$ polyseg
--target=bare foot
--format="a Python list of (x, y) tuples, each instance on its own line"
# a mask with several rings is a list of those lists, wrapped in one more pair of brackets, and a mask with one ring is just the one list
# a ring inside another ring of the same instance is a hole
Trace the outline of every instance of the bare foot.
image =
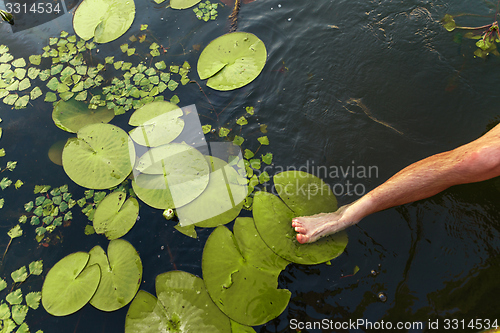
[(310, 216), (292, 218), (292, 226), (298, 234), (296, 236), (298, 242), (302, 244), (307, 243), (312, 243), (320, 238), (340, 231), (358, 222), (359, 221), (350, 221), (343, 218), (347, 208), (352, 204), (340, 207), (337, 211), (330, 213), (322, 213)]

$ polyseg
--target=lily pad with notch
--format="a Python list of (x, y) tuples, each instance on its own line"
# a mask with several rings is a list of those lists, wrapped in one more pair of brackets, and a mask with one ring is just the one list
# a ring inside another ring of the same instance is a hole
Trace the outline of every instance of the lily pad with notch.
[(126, 192), (117, 191), (109, 194), (100, 202), (94, 214), (93, 225), (96, 233), (101, 234), (105, 234), (106, 237), (111, 240), (119, 238), (125, 235), (136, 223), (139, 212), (139, 205), (136, 199), (132, 197), (126, 198)]
[(241, 210), (248, 192), (246, 184), (246, 177), (240, 175), (234, 168), (224, 161), (218, 158), (211, 156), (205, 156), (210, 168), (210, 176), (208, 185), (201, 195), (186, 205), (181, 207), (177, 208), (176, 212), (181, 226), (185, 226), (191, 224), (203, 228), (214, 227), (228, 223), (236, 218), (239, 214)]
[(133, 299), (137, 292), (141, 282), (143, 266), (140, 258), (134, 247), (127, 240), (118, 239), (110, 241), (107, 255), (100, 246), (96, 246), (89, 251), (90, 258), (88, 265), (98, 264), (101, 270), (101, 279), (97, 290), (90, 301), (90, 304), (102, 311), (114, 311), (125, 306)]
[(214, 332), (231, 333), (230, 319), (220, 311), (209, 297), (202, 279), (186, 272), (180, 271), (172, 271), (156, 276), (156, 288), (157, 298), (147, 292), (140, 290), (132, 302), (127, 313), (125, 324), (125, 333), (183, 332), (198, 333)]
[(212, 41), (202, 52), (198, 61), (198, 73), (201, 80), (208, 79), (207, 84), (211, 88), (224, 91), (236, 89), (244, 86), (254, 80), (261, 72), (266, 62), (267, 56), (266, 48), (263, 42), (256, 36), (250, 33), (242, 32), (234, 32), (223, 35)]
[(254, 326), (263, 324), (279, 316), (287, 306), (290, 299), (291, 293), (285, 289), (278, 289), (278, 277), (281, 271), (290, 263), (274, 253), (264, 242), (257, 231), (252, 218), (237, 218), (233, 228), (234, 234), (224, 226), (217, 227), (208, 238), (203, 252), (202, 263), (202, 268), (205, 284), (212, 300), (231, 319), (247, 326)]
[(138, 144), (149, 147), (155, 147), (169, 143), (175, 139), (182, 131), (184, 127), (184, 121), (181, 117), (184, 113), (178, 106), (169, 102), (161, 101), (146, 104), (134, 112), (130, 118), (129, 124), (137, 127), (129, 132), (130, 137)]
[(256, 227), (265, 243), (278, 255), (290, 261), (301, 264), (318, 264), (335, 258), (343, 252), (348, 242), (347, 235), (344, 231), (322, 238), (314, 243), (300, 244), (296, 239), (296, 233), (291, 224), (291, 218), (335, 211), (337, 207), (337, 201), (329, 186), (316, 176), (300, 171), (287, 171), (274, 175), (275, 187), (280, 197), (266, 192), (257, 192), (254, 197), (253, 206), (253, 215)]
[(141, 156), (137, 163), (134, 173), (137, 172), (132, 183), (133, 189), (139, 198), (150, 206), (160, 209), (178, 208), (189, 203), (201, 194), (207, 186), (209, 181), (209, 167), (203, 155), (197, 150), (185, 144), (172, 143), (151, 149)]
[(98, 265), (87, 266), (90, 257), (88, 253), (82, 252), (76, 252), (65, 257), (58, 262), (51, 268), (46, 277), (42, 289), (42, 304), (46, 311), (55, 316), (63, 316), (71, 314), (77, 311), (87, 304), (97, 290), (101, 276), (101, 272)]
[(98, 43), (106, 43), (115, 40), (124, 34), (130, 27), (134, 20), (136, 10), (134, 0), (85, 0), (80, 3), (74, 14), (73, 21), (73, 26), (76, 34), (84, 40), (88, 40), (94, 37), (94, 41)]
[(74, 182), (83, 187), (94, 189), (105, 189), (110, 188), (119, 184), (130, 174), (135, 156), (135, 149), (131, 140), (125, 131), (113, 125), (100, 123), (86, 126), (79, 130), (77, 134), (77, 138), (70, 138), (65, 145), (62, 156), (63, 167), (66, 173)]

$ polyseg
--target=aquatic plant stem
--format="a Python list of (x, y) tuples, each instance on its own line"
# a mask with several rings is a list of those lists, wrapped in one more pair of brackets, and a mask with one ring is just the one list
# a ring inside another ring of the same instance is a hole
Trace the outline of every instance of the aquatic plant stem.
[(214, 107), (210, 101), (208, 97), (205, 93), (204, 91), (197, 81), (193, 80), (192, 80), (188, 83), (196, 83), (198, 86), (201, 92), (203, 93), (211, 107), (214, 112), (214, 113), (217, 117), (217, 123), (219, 119), (218, 116), (218, 115)]
[(241, 0), (236, 0), (235, 3), (232, 13), (230, 14), (228, 18), (230, 21), (230, 27), (229, 32), (235, 32), (237, 29), (237, 23), (238, 15), (241, 3)]
[(13, 239), (14, 238), (11, 238), (7, 246), (2, 258), (1, 262), (3, 263), (3, 261), (8, 250)]

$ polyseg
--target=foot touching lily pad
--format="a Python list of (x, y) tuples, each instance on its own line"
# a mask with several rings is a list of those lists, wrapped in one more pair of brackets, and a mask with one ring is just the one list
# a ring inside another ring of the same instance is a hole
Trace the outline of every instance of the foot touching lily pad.
[(210, 332), (231, 333), (229, 318), (220, 311), (210, 298), (206, 290), (202, 279), (186, 272), (180, 271), (172, 271), (156, 276), (156, 288), (157, 298), (147, 292), (140, 290), (131, 304), (127, 313), (125, 324), (125, 333), (187, 332), (192, 333), (205, 333)]
[(94, 37), (94, 41), (98, 43), (106, 43), (114, 40), (120, 37), (129, 29), (133, 22), (135, 17), (135, 4), (133, 0), (85, 0), (80, 3), (74, 14), (73, 21), (73, 26), (76, 34), (84, 40), (88, 40)]
[(208, 186), (201, 195), (188, 204), (177, 209), (176, 211), (181, 226), (186, 226), (192, 224), (199, 227), (207, 228), (225, 224), (235, 219), (239, 214), (241, 210), (248, 191), (246, 183), (246, 178), (237, 173), (234, 168), (224, 161), (218, 158), (210, 156), (205, 156), (210, 168), (210, 176)]
[(150, 149), (139, 159), (135, 170), (133, 170), (141, 173), (134, 177), (132, 184), (134, 190), (138, 197), (147, 204), (155, 208), (162, 209), (177, 208), (187, 204), (196, 198), (204, 191), (208, 184), (209, 178), (209, 167), (203, 155), (197, 150), (185, 144), (174, 143)]
[(274, 176), (274, 183), (280, 197), (266, 192), (257, 192), (254, 197), (253, 206), (253, 214), (257, 230), (267, 245), (278, 255), (290, 261), (301, 264), (318, 264), (335, 258), (343, 252), (347, 244), (347, 234), (343, 231), (309, 244), (300, 244), (296, 239), (296, 233), (291, 224), (292, 217), (331, 212), (337, 210), (337, 201), (328, 185), (318, 178), (310, 174), (299, 171), (285, 171)]
[(55, 264), (48, 273), (45, 279), (42, 289), (42, 304), (46, 311), (55, 316), (63, 316), (71, 314), (77, 311), (87, 304), (96, 292), (101, 276), (101, 272), (98, 265), (87, 265), (90, 257), (88, 253), (82, 252), (76, 252), (65, 257)]
[(105, 235), (109, 240), (117, 239), (125, 235), (136, 223), (139, 212), (139, 205), (136, 199), (132, 197), (126, 198), (126, 192), (117, 191), (106, 196), (99, 204), (94, 214), (93, 225), (96, 233)]
[(203, 252), (202, 263), (202, 268), (205, 284), (212, 299), (227, 316), (239, 323), (250, 326), (261, 325), (279, 316), (288, 304), (291, 294), (287, 289), (277, 289), (279, 275), (289, 262), (272, 252), (259, 235), (251, 218), (237, 218), (234, 227), (234, 235), (224, 226), (217, 227), (208, 238)]
[(198, 61), (198, 73), (201, 80), (208, 79), (207, 84), (211, 88), (224, 91), (236, 89), (244, 86), (254, 80), (261, 72), (266, 62), (267, 56), (266, 48), (263, 42), (256, 36), (250, 33), (242, 32), (232, 32), (224, 35), (212, 41), (202, 52)]
[(129, 132), (130, 137), (138, 144), (149, 147), (155, 147), (169, 143), (175, 139), (182, 131), (184, 127), (184, 120), (180, 118), (183, 114), (183, 110), (173, 103), (161, 101), (146, 104), (134, 112), (130, 118), (129, 124), (137, 127)]
[(109, 243), (107, 256), (101, 246), (96, 246), (89, 251), (90, 256), (89, 265), (98, 264), (101, 269), (101, 279), (97, 290), (90, 301), (90, 304), (102, 311), (114, 311), (127, 305), (134, 297), (138, 291), (142, 276), (142, 262), (135, 248), (128, 242), (121, 239), (113, 240)]
[(110, 188), (119, 184), (130, 174), (135, 156), (135, 149), (133, 144), (127, 133), (118, 127), (108, 124), (93, 124), (80, 129), (77, 134), (78, 138), (69, 138), (65, 146), (62, 155), (63, 167), (66, 173), (74, 182), (83, 187), (94, 189), (105, 189)]
[(97, 123), (107, 123), (114, 118), (114, 111), (109, 109), (106, 107), (99, 107), (95, 110), (89, 109), (86, 103), (81, 102), (71, 99), (67, 101), (60, 100), (62, 101), (57, 102), (53, 110), (52, 117), (56, 126), (67, 132), (75, 133), (84, 126)]

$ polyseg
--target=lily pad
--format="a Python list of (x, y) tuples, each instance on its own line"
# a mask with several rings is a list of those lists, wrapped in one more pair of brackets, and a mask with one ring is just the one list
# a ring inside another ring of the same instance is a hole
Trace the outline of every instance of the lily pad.
[(55, 264), (48, 273), (45, 279), (42, 289), (42, 304), (46, 311), (55, 316), (63, 316), (71, 314), (82, 308), (92, 297), (96, 291), (99, 284), (101, 273), (98, 265), (87, 266), (90, 257), (88, 253), (82, 252), (76, 252), (65, 257)]
[(106, 43), (114, 40), (120, 37), (129, 29), (133, 22), (135, 17), (135, 4), (133, 0), (84, 0), (75, 11), (73, 21), (73, 26), (76, 34), (84, 40), (88, 40), (94, 37), (94, 41), (98, 43)]
[(119, 239), (110, 241), (108, 248), (108, 256), (100, 246), (96, 246), (89, 251), (90, 257), (88, 265), (98, 264), (101, 269), (101, 280), (97, 290), (89, 303), (101, 311), (114, 311), (123, 307), (129, 303), (134, 297), (138, 291), (142, 276), (142, 262), (135, 248), (128, 242), (124, 240)]
[(100, 123), (86, 126), (78, 131), (77, 138), (69, 138), (65, 146), (62, 155), (63, 167), (66, 173), (74, 182), (83, 187), (95, 189), (106, 189), (118, 185), (130, 174), (135, 156), (135, 149), (132, 142), (125, 131), (113, 125)]
[(210, 177), (208, 185), (204, 192), (194, 200), (188, 204), (177, 209), (180, 225), (184, 226), (195, 223), (196, 226), (206, 228), (225, 224), (233, 220), (239, 215), (247, 195), (246, 178), (237, 173), (236, 170), (224, 161), (218, 158), (210, 156), (205, 156), (210, 168)]
[(291, 225), (292, 217), (331, 212), (337, 210), (337, 201), (327, 184), (320, 179), (310, 174), (299, 171), (285, 171), (274, 176), (274, 183), (280, 197), (267, 192), (257, 192), (254, 197), (253, 206), (253, 213), (256, 227), (265, 243), (277, 254), (290, 261), (301, 264), (315, 264), (325, 262), (338, 256), (343, 252), (347, 244), (347, 236), (346, 232), (340, 232), (309, 244), (300, 244), (296, 239), (296, 233)]
[(266, 48), (263, 42), (253, 34), (244, 32), (232, 32), (224, 35), (214, 40), (204, 49), (199, 58), (198, 65), (198, 73), (201, 80), (208, 79), (207, 84), (211, 88), (224, 91), (236, 89), (244, 86), (254, 80), (261, 72), (266, 62), (267, 54)]
[(200, 333), (214, 332), (231, 333), (230, 321), (217, 307), (212, 301), (206, 290), (202, 279), (191, 274), (181, 271), (172, 271), (156, 276), (156, 291), (158, 298), (144, 291), (140, 290), (128, 309), (125, 324), (125, 333), (154, 333), (159, 332)]
[(53, 110), (52, 118), (57, 127), (68, 132), (74, 133), (78, 132), (78, 130), (87, 125), (99, 123), (107, 123), (114, 118), (114, 111), (110, 110), (105, 107), (99, 107), (96, 109), (89, 109), (85, 103), (70, 99), (71, 100), (57, 102)]
[(234, 227), (234, 235), (224, 226), (217, 227), (208, 238), (203, 252), (202, 267), (205, 284), (212, 299), (226, 315), (233, 320), (245, 325), (254, 326), (263, 324), (279, 316), (288, 304), (291, 294), (288, 290), (277, 289), (279, 275), (289, 262), (278, 256), (267, 246), (259, 235), (251, 218), (237, 218)]
[(123, 236), (135, 225), (139, 212), (139, 205), (136, 199), (132, 197), (126, 199), (126, 193), (118, 191), (108, 195), (101, 201), (94, 214), (93, 225), (96, 233), (101, 234), (105, 234), (107, 238), (111, 240), (119, 238)]
[(170, 3), (171, 8), (176, 9), (186, 9), (191, 7), (199, 3), (202, 0), (171, 0)]
[(204, 191), (208, 184), (209, 178), (209, 167), (203, 155), (197, 150), (187, 145), (183, 144), (173, 143), (150, 149), (139, 159), (135, 171), (141, 172), (141, 174), (136, 175), (132, 183), (133, 188), (138, 197), (147, 204), (155, 208), (162, 209), (177, 208), (187, 204), (196, 198)]
[(154, 102), (144, 105), (133, 113), (128, 123), (133, 126), (139, 126), (129, 132), (131, 138), (138, 144), (149, 147), (155, 147), (169, 143), (177, 137), (182, 131), (184, 127), (184, 120), (180, 118), (184, 112), (176, 105), (172, 103), (162, 101), (160, 102)]

